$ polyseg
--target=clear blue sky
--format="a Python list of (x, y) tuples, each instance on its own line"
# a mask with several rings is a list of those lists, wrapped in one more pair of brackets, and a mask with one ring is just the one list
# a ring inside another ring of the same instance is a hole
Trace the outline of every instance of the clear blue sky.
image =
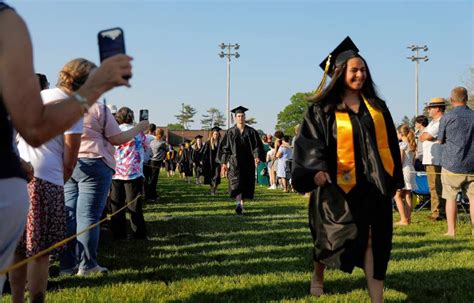
[(255, 127), (273, 133), (278, 113), (286, 106), (294, 93), (312, 91), (319, 82), (322, 72), (317, 65), (347, 35), (351, 36), (367, 60), (380, 94), (387, 102), (396, 122), (400, 121), (404, 115), (413, 116), (415, 111), (415, 64), (405, 58), (413, 54), (405, 47), (412, 44), (428, 45), (430, 61), (420, 63), (420, 104), (432, 97), (447, 96), (452, 88), (462, 84), (461, 79), (467, 76), (468, 68), (473, 66), (473, 1), (227, 1), (8, 1), (26, 20), (33, 40), (35, 65), (36, 70), (47, 75), (51, 83), (55, 83), (58, 72), (64, 63), (75, 57), (83, 57), (99, 62), (96, 33), (102, 29), (120, 26), (125, 32), (127, 52), (134, 57), (134, 75), (131, 89), (121, 88), (107, 94), (107, 102), (122, 106), (128, 106), (136, 111), (143, 108), (150, 109), (150, 120), (159, 125), (174, 123), (182, 103), (189, 104), (198, 110), (193, 128), (199, 128), (201, 116), (210, 106), (225, 111), (226, 89), (226, 61), (218, 57), (220, 43), (239, 43), (241, 57), (231, 64), (231, 107), (242, 105), (249, 108), (248, 117), (255, 117), (259, 123)]

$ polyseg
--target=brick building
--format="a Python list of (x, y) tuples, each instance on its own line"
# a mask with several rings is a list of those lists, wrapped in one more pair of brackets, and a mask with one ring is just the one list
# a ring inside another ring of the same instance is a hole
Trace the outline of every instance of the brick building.
[[(202, 135), (205, 142), (208, 138), (209, 134), (209, 130), (170, 130), (169, 128), (165, 127), (156, 127), (163, 129), (168, 143), (174, 146), (178, 145), (184, 142), (185, 138), (191, 141), (198, 135)], [(225, 135), (225, 130), (221, 130), (221, 136)]]

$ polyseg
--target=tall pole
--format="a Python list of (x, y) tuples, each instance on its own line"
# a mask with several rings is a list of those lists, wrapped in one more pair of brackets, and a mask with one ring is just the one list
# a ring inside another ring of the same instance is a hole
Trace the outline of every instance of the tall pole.
[(413, 45), (406, 47), (409, 49), (414, 52), (416, 54), (406, 58), (409, 59), (414, 62), (415, 62), (415, 99), (416, 107), (415, 112), (417, 117), (419, 114), (419, 60), (427, 61), (430, 59), (426, 55), (422, 57), (419, 56), (419, 50), (428, 51), (428, 47), (426, 45), (422, 46), (414, 45)]
[[(184, 119), (182, 121), (183, 126), (182, 124), (182, 143), (184, 144), (185, 139), (184, 138), (184, 127), (185, 129), (184, 124)], [(182, 103), (182, 114), (184, 118), (184, 116), (184, 103)]]
[(230, 127), (230, 63), (231, 59), (229, 54), (230, 52), (230, 48), (228, 51), (227, 70), (227, 91), (226, 104), (227, 122), (227, 129), (231, 128)]
[(218, 55), (222, 58), (226, 57), (227, 59), (227, 82), (226, 103), (226, 111), (227, 129), (229, 129), (231, 125), (230, 124), (231, 117), (230, 110), (230, 62), (233, 55), (236, 59), (240, 57), (240, 54), (237, 52), (233, 53), (230, 51), (234, 50), (238, 50), (240, 47), (240, 45), (236, 43), (237, 44), (226, 44), (222, 43), (218, 46), (223, 50), (226, 49), (226, 53), (223, 52), (225, 51), (221, 51)]
[[(417, 117), (419, 114), (419, 60), (416, 60), (415, 63), (415, 76), (416, 82), (415, 86), (416, 102), (416, 109), (415, 112)], [(416, 57), (418, 57), (418, 48), (416, 51)]]

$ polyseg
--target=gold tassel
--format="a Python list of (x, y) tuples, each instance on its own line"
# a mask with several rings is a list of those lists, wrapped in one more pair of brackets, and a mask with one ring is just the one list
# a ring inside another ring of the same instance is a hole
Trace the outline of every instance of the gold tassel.
[(316, 89), (313, 93), (314, 94), (318, 94), (323, 90), (325, 86), (328, 73), (330, 65), (331, 59), (331, 55), (329, 55), (327, 60), (324, 72), (323, 77), (320, 83)]

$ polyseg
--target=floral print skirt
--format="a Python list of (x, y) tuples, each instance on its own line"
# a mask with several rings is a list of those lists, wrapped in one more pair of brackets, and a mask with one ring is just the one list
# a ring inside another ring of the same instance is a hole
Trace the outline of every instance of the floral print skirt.
[[(17, 246), (16, 253), (28, 257), (30, 257), (66, 238), (66, 213), (64, 195), (64, 187), (59, 185), (54, 184), (38, 178), (34, 178), (28, 183), (29, 207), (27, 222), (24, 233)], [(54, 254), (59, 253), (66, 247), (63, 246), (51, 252)]]

